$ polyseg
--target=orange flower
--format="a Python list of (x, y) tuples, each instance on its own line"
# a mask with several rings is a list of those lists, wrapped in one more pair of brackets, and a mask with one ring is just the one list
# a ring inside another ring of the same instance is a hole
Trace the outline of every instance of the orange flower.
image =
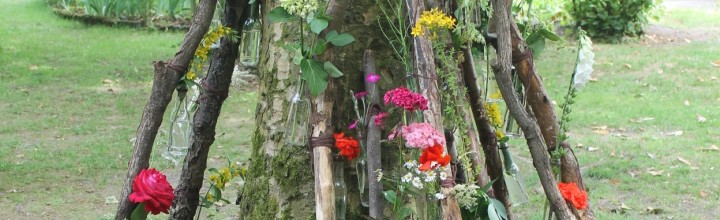
[(360, 150), (359, 146), (358, 141), (351, 137), (345, 137), (343, 132), (338, 133), (334, 134), (335, 141), (335, 145), (340, 151), (339, 155), (345, 157), (349, 160), (351, 161), (358, 156)]
[(588, 195), (586, 191), (582, 190), (574, 182), (566, 183), (559, 182), (558, 187), (564, 199), (571, 202), (577, 209), (581, 210), (587, 208)]
[(445, 153), (442, 145), (436, 143), (436, 144), (431, 147), (425, 149), (419, 159), (419, 162), (421, 165), (418, 170), (425, 171), (430, 170), (439, 167), (448, 165), (450, 163), (451, 157)]

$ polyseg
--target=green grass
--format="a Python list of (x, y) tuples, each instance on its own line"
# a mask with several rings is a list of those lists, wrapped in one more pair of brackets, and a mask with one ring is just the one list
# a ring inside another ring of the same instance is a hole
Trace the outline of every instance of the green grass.
[[(130, 140), (134, 135), (150, 90), (152, 75), (152, 61), (170, 59), (174, 54), (184, 34), (177, 32), (155, 32), (124, 28), (89, 26), (56, 17), (41, 0), (0, 0), (0, 53), (0, 118), (4, 119), (0, 131), (0, 206), (7, 207), (0, 210), (0, 219), (30, 218), (39, 219), (55, 218), (66, 219), (97, 219), (114, 214), (116, 204), (105, 204), (105, 197), (118, 196), (132, 150)], [(228, 156), (232, 161), (245, 159), (249, 136), (252, 126), (247, 123), (253, 119), (255, 96), (253, 92), (233, 91), (227, 101), (218, 128), (218, 138), (210, 153), (214, 159), (210, 166), (221, 166)], [(168, 171), (170, 176), (177, 175), (177, 169), (170, 168), (169, 163), (158, 155), (164, 150), (158, 146), (153, 153), (152, 166)], [(111, 80), (113, 84), (104, 84), (103, 80)]]
[[(574, 149), (581, 165), (586, 184), (590, 189), (591, 203), (599, 219), (664, 219), (672, 217), (686, 219), (713, 219), (720, 215), (720, 175), (716, 175), (720, 167), (720, 152), (699, 150), (720, 144), (720, 94), (716, 91), (720, 83), (720, 68), (714, 67), (710, 63), (720, 59), (720, 42), (711, 40), (686, 43), (680, 39), (676, 43), (656, 44), (633, 43), (616, 45), (602, 44), (593, 45), (596, 56), (593, 77), (598, 79), (579, 91), (571, 116), (573, 120), (570, 125), (570, 142), (572, 146), (583, 145)], [(562, 103), (574, 61), (575, 49), (556, 46), (559, 50), (549, 49), (535, 62), (550, 94), (558, 104)], [(543, 202), (542, 192), (523, 141), (515, 141), (520, 157), (527, 158), (522, 165), (531, 194), (531, 202), (516, 209), (524, 219), (541, 219)], [(668, 10), (664, 18), (673, 21), (685, 20), (685, 24), (701, 24), (706, 27), (720, 28), (720, 22), (716, 19), (720, 13), (696, 13), (696, 17), (686, 17), (687, 9), (677, 13)], [(631, 208), (622, 214), (612, 213), (623, 204)], [(650, 214), (645, 210), (649, 207), (663, 210), (658, 214)], [(705, 122), (698, 122), (697, 115), (707, 118)], [(653, 176), (650, 171), (663, 171), (661, 175)], [(682, 131), (682, 135), (676, 136), (667, 133)], [(640, 118), (654, 118), (643, 122), (636, 122)], [(685, 164), (679, 158), (689, 161), (690, 165)], [(608, 126), (606, 130), (598, 127)], [(590, 147), (597, 150), (589, 151)]]

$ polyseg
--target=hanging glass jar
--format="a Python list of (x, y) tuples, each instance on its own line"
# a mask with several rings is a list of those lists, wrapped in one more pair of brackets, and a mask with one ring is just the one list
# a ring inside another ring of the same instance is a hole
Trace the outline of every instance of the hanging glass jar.
[(356, 169), (358, 180), (358, 188), (360, 195), (361, 204), (365, 207), (369, 207), (369, 189), (368, 174), (366, 156), (365, 152), (366, 152), (364, 141), (361, 140), (361, 156), (356, 160)]
[(346, 195), (347, 197), (347, 189), (344, 177), (344, 170), (345, 164), (343, 160), (334, 159), (333, 172), (334, 187), (335, 199), (335, 210), (336, 214), (335, 219), (338, 220), (345, 220), (346, 212), (347, 200)]
[(287, 119), (285, 125), (285, 140), (286, 144), (298, 146), (306, 146), (309, 132), (310, 108), (310, 102), (307, 97), (308, 91), (305, 85), (305, 81), (298, 77), (298, 79), (294, 85), (295, 87), (289, 101), (290, 102), (290, 106)]
[(244, 66), (249, 67), (256, 67), (258, 63), (259, 59), (259, 55), (261, 34), (261, 30), (262, 26), (261, 21), (258, 15), (259, 11), (259, 0), (256, 0), (251, 6), (250, 12), (250, 16), (246, 20), (243, 26), (242, 37), (240, 45), (240, 52), (239, 57), (240, 61)]
[(197, 92), (194, 90), (190, 90), (190, 96), (188, 96), (188, 90), (186, 86), (181, 86), (178, 90), (178, 95), (173, 112), (172, 120), (169, 131), (168, 146), (165, 152), (161, 153), (163, 157), (171, 161), (176, 166), (182, 161), (187, 153), (190, 144), (190, 140), (192, 132), (192, 119), (191, 117), (193, 99), (197, 96)]

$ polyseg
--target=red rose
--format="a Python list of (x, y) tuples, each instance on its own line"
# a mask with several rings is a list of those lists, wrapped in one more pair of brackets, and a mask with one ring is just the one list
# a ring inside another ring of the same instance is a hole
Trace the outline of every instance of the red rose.
[(563, 183), (558, 183), (558, 187), (564, 199), (571, 202), (576, 209), (582, 210), (587, 208), (588, 195), (586, 191), (582, 190), (573, 182), (567, 183)]
[(441, 145), (436, 143), (434, 146), (425, 149), (419, 159), (420, 166), (418, 170), (425, 171), (430, 170), (439, 167), (445, 166), (449, 164), (451, 159), (449, 155), (444, 152), (444, 147)]
[(173, 189), (166, 179), (166, 176), (153, 168), (149, 169), (143, 169), (133, 181), (133, 191), (129, 197), (130, 201), (136, 203), (145, 203), (144, 210), (156, 215), (162, 212), (167, 213), (171, 205), (174, 198)]
[(359, 144), (358, 141), (351, 137), (345, 137), (343, 132), (339, 132), (341, 133), (334, 134), (335, 141), (335, 145), (340, 151), (339, 155), (345, 157), (350, 161), (357, 157), (360, 152)]

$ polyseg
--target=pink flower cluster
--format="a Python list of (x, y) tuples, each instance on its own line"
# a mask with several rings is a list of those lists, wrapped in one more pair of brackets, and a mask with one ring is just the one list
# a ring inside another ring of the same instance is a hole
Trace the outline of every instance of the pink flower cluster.
[(421, 110), (428, 110), (428, 103), (426, 98), (419, 94), (411, 91), (404, 87), (399, 87), (385, 93), (384, 98), (384, 102), (387, 106), (387, 104), (391, 103), (398, 107), (402, 107), (408, 111)]
[(380, 112), (382, 113), (379, 113), (375, 116), (374, 121), (375, 125), (380, 126), (384, 125), (383, 124), (384, 119), (388, 117), (386, 116), (389, 116), (389, 113), (385, 112)]
[(410, 147), (415, 148), (425, 149), (434, 145), (437, 144), (444, 146), (446, 143), (445, 138), (428, 123), (413, 123), (409, 125), (402, 127), (401, 134), (402, 132), (402, 136), (406, 141), (406, 146)]

